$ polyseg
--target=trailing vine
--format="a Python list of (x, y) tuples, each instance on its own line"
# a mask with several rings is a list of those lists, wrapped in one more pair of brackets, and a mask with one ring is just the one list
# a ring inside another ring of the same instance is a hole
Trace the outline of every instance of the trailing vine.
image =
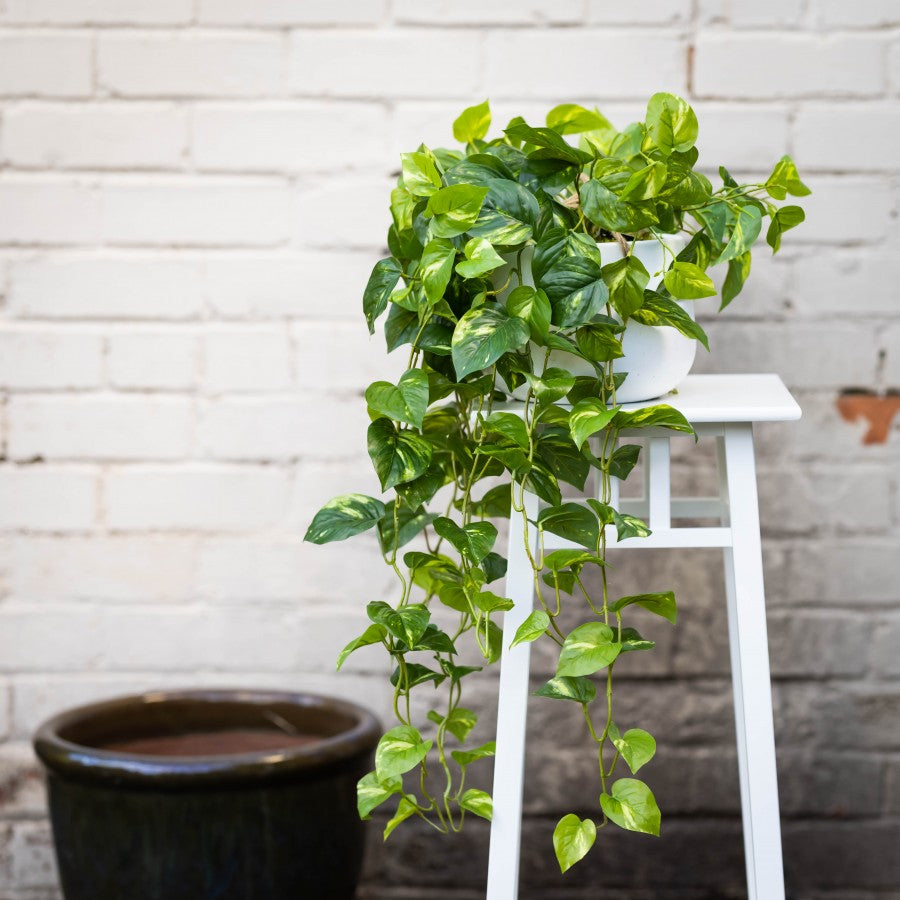
[[(362, 302), (370, 333), (384, 312), (388, 351), (409, 345), (406, 369), (396, 384), (378, 380), (367, 388), (369, 455), (387, 500), (354, 493), (334, 498), (315, 516), (305, 539), (321, 544), (375, 529), (384, 559), (397, 578), (395, 602), (372, 601), (365, 607), (370, 625), (340, 652), (338, 666), (361, 647), (380, 644), (392, 659), (395, 725), (380, 739), (373, 770), (358, 783), (358, 808), (365, 819), (382, 803), (396, 801), (384, 838), (406, 819), (417, 816), (442, 833), (460, 831), (467, 814), (491, 818), (491, 797), (470, 782), (469, 769), (494, 753), (494, 742), (473, 746), (469, 740), (478, 716), (462, 704), (465, 679), (499, 659), (504, 646), (545, 639), (558, 646), (557, 673), (536, 694), (578, 704), (596, 748), (600, 795), (598, 819), (565, 815), (556, 826), (552, 841), (562, 872), (584, 857), (605, 825), (658, 835), (661, 814), (649, 786), (633, 776), (656, 754), (655, 739), (639, 726), (621, 730), (614, 717), (614, 668), (621, 655), (654, 647), (630, 622), (649, 612), (675, 623), (678, 608), (672, 591), (618, 597), (606, 573), (607, 541), (647, 536), (647, 524), (613, 507), (613, 479), (625, 480), (638, 461), (640, 444), (619, 443), (621, 432), (660, 427), (691, 434), (691, 426), (678, 411), (662, 403), (630, 410), (615, 401), (622, 382), (622, 335), (629, 322), (674, 329), (708, 347), (707, 336), (681, 303), (718, 293), (707, 268), (727, 263), (721, 294), (721, 309), (738, 295), (750, 272), (752, 247), (768, 218), (767, 242), (776, 253), (784, 232), (803, 221), (801, 207), (772, 202), (809, 193), (789, 156), (782, 157), (764, 183), (740, 184), (722, 167), (720, 189), (697, 170), (697, 119), (687, 102), (670, 94), (655, 94), (642, 121), (618, 131), (597, 111), (566, 103), (550, 111), (544, 128), (513, 119), (498, 139), (485, 140), (491, 120), (488, 102), (466, 109), (452, 127), (462, 150), (420, 148), (402, 155), (402, 173), (391, 195), (390, 255), (375, 265)], [(513, 605), (497, 586), (507, 570), (494, 521), (519, 516), (538, 603), (514, 635), (503, 635), (498, 618)], [(661, 272), (649, 273), (633, 250), (637, 240), (659, 240), (664, 260)], [(580, 501), (563, 500), (560, 483), (583, 490), (593, 470), (597, 495)], [(425, 723), (414, 721), (413, 691), (436, 697)], [(584, 621), (567, 633), (560, 622), (563, 610), (577, 609)], [(467, 665), (460, 657), (463, 641), (476, 647), (482, 665)], [(570, 542), (574, 548), (544, 552), (547, 532)], [(455, 625), (441, 628), (434, 613), (441, 606), (452, 612)], [(597, 244), (616, 242), (613, 263)], [(599, 572), (599, 590), (588, 589), (592, 569)], [(679, 249), (665, 236), (686, 235)], [(540, 498), (540, 512), (528, 503), (529, 494)]]

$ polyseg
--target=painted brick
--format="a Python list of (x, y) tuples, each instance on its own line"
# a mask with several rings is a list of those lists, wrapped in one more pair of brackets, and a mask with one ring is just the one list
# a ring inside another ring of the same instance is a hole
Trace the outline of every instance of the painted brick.
[(896, 209), (896, 202), (887, 188), (889, 182), (887, 178), (809, 176), (804, 179), (812, 191), (811, 195), (801, 198), (807, 221), (790, 237), (794, 244), (825, 241), (836, 243), (857, 243), (863, 240), (877, 241), (890, 231)]
[(43, 774), (30, 744), (23, 742), (0, 743), (0, 794), (4, 799), (3, 807), (0, 811), (0, 819), (19, 818), (38, 818), (45, 815), (47, 802)]
[(69, 0), (65, 3), (59, 3), (54, 0), (6, 0), (4, 8), (0, 13), (0, 22), (20, 24), (78, 25), (95, 24), (143, 25), (184, 24), (190, 21), (192, 12), (191, 0), (155, 0), (151, 5), (139, 0)]
[(796, 323), (789, 329), (770, 323), (749, 323), (724, 319), (704, 325), (710, 336), (711, 353), (698, 355), (694, 370), (700, 372), (778, 372), (789, 386), (798, 388), (839, 389), (847, 384), (864, 385), (873, 383), (878, 359), (874, 330), (861, 323), (852, 328), (842, 325)]
[(588, 0), (586, 19), (587, 23), (602, 26), (621, 24), (650, 25), (657, 27), (664, 25), (684, 23), (690, 19), (692, 10), (692, 3), (687, 0), (652, 0), (637, 7), (626, 4), (618, 4), (610, 3), (605, 0)]
[(326, 385), (329, 391), (351, 391), (360, 396), (373, 380), (397, 380), (405, 369), (409, 348), (400, 348), (389, 356), (381, 334), (370, 335), (363, 321), (352, 323), (330, 324), (314, 322), (297, 323), (292, 329), (297, 361), (297, 376), (300, 387), (316, 390)]
[(94, 241), (99, 237), (100, 211), (100, 197), (90, 184), (54, 177), (17, 175), (0, 178), (0, 206), (5, 210), (0, 222), (0, 244), (86, 244)]
[(875, 643), (872, 652), (872, 659), (876, 672), (882, 677), (897, 678), (900, 674), (900, 658), (896, 652), (897, 642), (900, 637), (900, 616), (896, 615), (886, 616), (877, 623), (875, 630)]
[(101, 34), (98, 40), (98, 77), (100, 85), (117, 96), (170, 96), (247, 97), (279, 94), (281, 85), (282, 44), (278, 37), (219, 33), (159, 34)]
[[(894, 170), (898, 168), (896, 152), (896, 136), (900, 129), (900, 110), (884, 103), (843, 105), (837, 110), (834, 103), (805, 105), (798, 111), (794, 124), (794, 148), (795, 158), (800, 166), (836, 170)], [(858, 153), (859, 135), (865, 135), (865, 154)]]
[[(639, 97), (644, 100), (656, 91), (666, 90), (680, 94), (686, 91), (687, 50), (681, 39), (665, 32), (623, 31), (580, 29), (576, 32), (556, 31), (537, 33), (527, 31), (490, 33), (486, 48), (487, 68), (484, 82), (488, 94), (515, 97), (544, 97), (559, 103), (560, 98), (581, 94), (588, 83), (599, 97)], [(541, 65), (522, 65), (523, 60), (542, 60)], [(654, 60), (652, 69), (641, 62), (648, 59)]]
[(793, 677), (820, 678), (844, 676), (861, 677), (867, 672), (869, 662), (867, 649), (872, 625), (855, 614), (837, 615), (830, 611), (823, 613), (804, 612), (771, 614), (768, 623), (770, 653), (773, 678)]
[(788, 115), (787, 108), (726, 105), (718, 103), (695, 103), (694, 107), (700, 123), (700, 132), (697, 145), (700, 153), (699, 167), (708, 167), (716, 173), (720, 164), (732, 170), (743, 169), (769, 172), (774, 164), (783, 155), (788, 144)]
[(772, 470), (760, 467), (758, 478), (762, 509), (766, 510), (768, 533), (809, 533), (818, 531), (873, 532), (890, 528), (891, 520), (890, 493), (884, 489), (890, 477), (890, 468), (858, 466), (849, 474), (844, 467), (804, 467), (802, 471), (785, 471), (783, 467)]
[(0, 528), (52, 531), (83, 531), (94, 527), (98, 509), (98, 475), (94, 470), (81, 467), (16, 466), (2, 465), (0, 469)]
[(487, 4), (472, 0), (463, 0), (456, 2), (441, 0), (427, 4), (418, 3), (413, 0), (397, 0), (394, 5), (394, 17), (398, 22), (405, 23), (440, 25), (463, 25), (492, 24), (512, 26), (559, 24), (574, 24), (583, 22), (582, 4), (576, 0), (565, 0), (551, 4), (542, 3), (538, 0), (525, 0), (521, 3), (514, 0), (500, 0)]
[(365, 430), (369, 421), (360, 405), (333, 402), (325, 414), (321, 406), (310, 399), (247, 398), (213, 400), (201, 409), (198, 431), (201, 453), (208, 458), (224, 460), (291, 460), (303, 456), (320, 457), (358, 455), (365, 443)]
[(208, 246), (238, 244), (255, 245), (273, 245), (283, 242), (288, 234), (289, 194), (283, 184), (253, 180), (229, 181), (138, 181), (111, 182), (104, 185), (101, 234), (108, 243), (122, 245), (181, 245)]
[(38, 328), (28, 326), (0, 325), (0, 384), (15, 389), (96, 388), (101, 384), (102, 338), (97, 331), (66, 330)]
[[(293, 92), (307, 96), (404, 97), (447, 96), (448, 92), (453, 96), (466, 97), (478, 88), (479, 49), (470, 32), (445, 29), (430, 31), (367, 31), (350, 29), (339, 31), (297, 31), (291, 38), (289, 86)], [(434, 65), (435, 59), (446, 58), (449, 53), (453, 58), (454, 77), (448, 80), (443, 67)]]
[[(352, 458), (339, 462), (332, 460), (325, 462), (303, 461), (298, 465), (287, 526), (301, 535), (305, 533), (314, 516), (327, 501), (338, 495), (349, 492), (366, 494), (375, 497), (381, 497), (381, 490), (370, 461), (364, 455), (366, 449), (360, 445), (358, 458)], [(348, 552), (361, 550), (368, 544), (373, 552), (377, 545), (373, 533), (355, 540), (352, 544), (340, 544)], [(305, 555), (315, 557), (323, 548), (305, 544)]]
[(7, 160), (17, 166), (32, 168), (173, 168), (181, 164), (187, 141), (187, 114), (173, 105), (153, 104), (98, 104), (84, 105), (27, 103), (8, 109), (4, 116), (2, 150)]
[(893, 324), (882, 336), (882, 344), (886, 353), (886, 359), (883, 377), (889, 387), (896, 390), (900, 387), (900, 348), (897, 343), (900, 339), (900, 326)]
[(284, 516), (290, 481), (287, 473), (271, 467), (194, 465), (181, 467), (137, 466), (115, 469), (108, 474), (105, 482), (106, 520), (110, 528), (124, 531), (147, 530), (250, 531), (275, 526)]
[(56, 254), (14, 261), (10, 266), (9, 310), (18, 317), (64, 319), (99, 318), (130, 319), (180, 319), (195, 317), (203, 307), (202, 265), (191, 260), (162, 256), (113, 257), (105, 255), (68, 256)]
[(57, 874), (51, 833), (49, 823), (45, 821), (36, 822), (22, 821), (11, 824), (11, 838), (8, 849), (12, 862), (10, 879), (12, 884), (25, 888), (41, 889), (54, 888), (57, 884)]
[(211, 392), (284, 390), (291, 385), (290, 345), (287, 333), (283, 329), (238, 327), (233, 329), (208, 333), (203, 337), (203, 385), (206, 391)]
[[(699, 97), (738, 98), (773, 98), (831, 96), (873, 96), (884, 91), (884, 69), (885, 43), (878, 38), (856, 35), (833, 35), (791, 34), (781, 33), (737, 35), (707, 32), (698, 37), (695, 50), (694, 91)], [(840, 80), (833, 77), (835, 71), (844, 73)], [(742, 65), (735, 65), (734, 60), (742, 60)]]
[(388, 111), (379, 104), (343, 103), (336, 107), (322, 104), (279, 104), (201, 105), (195, 111), (193, 123), (193, 160), (203, 169), (247, 171), (289, 171), (306, 170), (334, 172), (336, 168), (386, 169), (388, 164)]
[(900, 92), (900, 43), (893, 43), (889, 51), (888, 64), (889, 82), (891, 87), (895, 94)]
[(92, 89), (91, 53), (92, 38), (83, 34), (69, 34), (61, 32), (42, 32), (30, 31), (25, 33), (9, 32), (0, 35), (0, 95), (15, 96), (46, 96), (77, 97), (89, 95)]
[(34, 603), (76, 601), (85, 602), (186, 602), (193, 598), (196, 557), (196, 540), (192, 537), (156, 536), (112, 536), (92, 535), (88, 537), (23, 536), (14, 538), (10, 554), (15, 564), (9, 579), (9, 594), (12, 599)]
[(110, 385), (119, 389), (187, 390), (196, 384), (199, 355), (199, 340), (194, 334), (177, 331), (146, 330), (114, 333), (108, 337), (106, 363)]
[[(387, 231), (391, 223), (389, 208), (391, 190), (394, 185), (386, 179), (354, 176), (344, 177), (331, 176), (298, 188), (295, 216), (296, 238), (303, 247), (338, 249), (343, 248), (385, 248)], [(354, 208), (354, 216), (346, 215), (349, 208)]]
[(305, 0), (300, 4), (287, 0), (198, 0), (197, 19), (201, 24), (222, 25), (248, 25), (256, 27), (264, 26), (373, 24), (384, 19), (385, 0)]
[(871, 0), (852, 6), (837, 0), (817, 0), (813, 6), (814, 18), (824, 27), (851, 28), (870, 28), (885, 27), (900, 24), (900, 11), (892, 0)]
[(803, 15), (804, 7), (802, 0), (760, 0), (760, 2), (749, 4), (724, 0), (699, 0), (698, 17), (701, 24), (728, 24), (738, 28), (775, 27), (789, 28), (798, 25)]
[(120, 397), (99, 395), (87, 397), (69, 396), (21, 396), (10, 399), (9, 455), (14, 459), (31, 459), (37, 457), (52, 459), (179, 459), (190, 454), (192, 446), (192, 406), (190, 400), (178, 398)]
[[(848, 310), (848, 300), (855, 316), (877, 315), (882, 317), (898, 313), (898, 304), (894, 286), (900, 278), (900, 253), (880, 250), (865, 252), (860, 247), (844, 251), (834, 251), (824, 255), (817, 253), (798, 258), (793, 264), (793, 279), (792, 302), (797, 311), (805, 315), (816, 316), (827, 314), (845, 316)], [(874, 272), (880, 272), (879, 278), (867, 277)]]
[(221, 318), (247, 318), (298, 317), (328, 320), (351, 318), (362, 322), (362, 295), (374, 262), (371, 252), (336, 251), (332, 252), (305, 252), (297, 255), (273, 254), (243, 254), (231, 253), (227, 256), (210, 257), (206, 260), (204, 281), (206, 297), (213, 310)]

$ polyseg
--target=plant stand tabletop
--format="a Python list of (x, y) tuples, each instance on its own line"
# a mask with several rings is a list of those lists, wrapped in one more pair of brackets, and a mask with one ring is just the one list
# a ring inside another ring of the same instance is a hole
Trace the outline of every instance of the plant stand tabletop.
[[(745, 852), (749, 900), (784, 900), (784, 887), (762, 563), (752, 423), (799, 420), (802, 410), (775, 374), (690, 375), (664, 402), (678, 409), (692, 424), (700, 438), (715, 438), (717, 453), (718, 493), (716, 497), (672, 498), (670, 488), (670, 431), (642, 429), (631, 436), (646, 440), (643, 497), (613, 500), (621, 511), (647, 519), (652, 535), (616, 542), (615, 529), (610, 527), (609, 545), (624, 548), (723, 548)], [(502, 650), (487, 900), (515, 900), (518, 894), (519, 859), (530, 642)], [(504, 633), (513, 634), (533, 609), (533, 573), (526, 553), (522, 517), (511, 516), (506, 594), (516, 605), (505, 614)], [(550, 533), (544, 533), (545, 551), (576, 546)], [(678, 526), (678, 519), (712, 518), (721, 523), (712, 527)], [(525, 494), (528, 519), (536, 519), (539, 509), (538, 497)], [(626, 405), (632, 410), (661, 401)], [(536, 532), (531, 532), (532, 550), (536, 552)], [(515, 412), (516, 403), (505, 408)]]

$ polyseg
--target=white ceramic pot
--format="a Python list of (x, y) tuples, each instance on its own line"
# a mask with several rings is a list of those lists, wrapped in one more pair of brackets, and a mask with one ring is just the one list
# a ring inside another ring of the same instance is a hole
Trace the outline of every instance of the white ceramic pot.
[[(645, 401), (660, 398), (675, 388), (690, 371), (695, 357), (697, 341), (683, 335), (672, 327), (651, 327), (630, 320), (622, 339), (624, 356), (614, 361), (614, 372), (628, 372), (627, 377), (616, 395), (617, 402), (625, 403)], [(658, 240), (652, 239), (635, 242), (633, 252), (650, 274), (648, 288), (656, 288), (661, 281), (664, 262), (664, 251)], [(552, 350), (549, 365), (564, 368), (576, 375), (595, 375), (593, 366), (573, 355)], [(597, 243), (603, 263), (608, 264), (622, 257), (621, 247), (615, 242)], [(528, 246), (522, 254), (524, 283), (532, 286), (531, 263), (533, 247)], [(676, 254), (685, 244), (680, 235), (665, 237), (666, 245)], [(689, 301), (678, 303), (693, 318), (693, 304)], [(519, 389), (512, 395), (523, 401), (528, 387)], [(542, 365), (543, 351), (535, 352), (535, 365)], [(506, 272), (501, 270), (505, 281)]]

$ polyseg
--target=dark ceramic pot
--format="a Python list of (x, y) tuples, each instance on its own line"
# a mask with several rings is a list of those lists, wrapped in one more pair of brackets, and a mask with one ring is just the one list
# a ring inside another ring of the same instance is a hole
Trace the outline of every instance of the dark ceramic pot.
[[(338, 900), (353, 898), (362, 862), (364, 831), (356, 811), (356, 781), (368, 771), (381, 726), (369, 712), (354, 704), (302, 693), (217, 691), (157, 692), (117, 699), (67, 711), (46, 722), (35, 735), (34, 748), (47, 770), (50, 810), (61, 880), (66, 900)], [(159, 755), (159, 740), (173, 742), (183, 755)], [(223, 740), (215, 753), (195, 751), (210, 741), (210, 732)], [(262, 741), (269, 749), (246, 750), (247, 735)], [(219, 752), (230, 744), (243, 752)], [(200, 739), (192, 748), (177, 742)], [(157, 742), (153, 755), (145, 749)]]

